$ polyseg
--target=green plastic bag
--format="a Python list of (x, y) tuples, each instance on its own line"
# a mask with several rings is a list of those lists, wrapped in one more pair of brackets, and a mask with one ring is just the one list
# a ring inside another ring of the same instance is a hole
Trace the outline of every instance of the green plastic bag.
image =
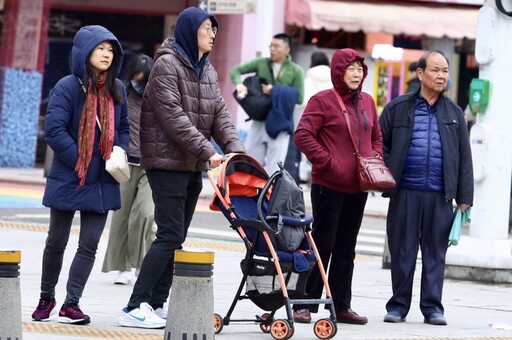
[(458, 208), (456, 208), (452, 225), (448, 240), (449, 240), (449, 246), (453, 245), (455, 247), (458, 243), (460, 238), (461, 232), (462, 227), (466, 226), (470, 221), (470, 217), (471, 207), (469, 207), (463, 212)]

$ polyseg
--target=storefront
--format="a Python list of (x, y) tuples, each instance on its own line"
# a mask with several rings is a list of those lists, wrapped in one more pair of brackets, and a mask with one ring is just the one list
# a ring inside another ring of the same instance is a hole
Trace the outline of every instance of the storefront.
[[(324, 45), (318, 45), (322, 34), (345, 31), (347, 35), (357, 35), (357, 39), (346, 39), (345, 45), (330, 46), (332, 48), (349, 47), (363, 51), (372, 58), (371, 86), (367, 91), (373, 94), (380, 112), (383, 106), (393, 98), (404, 93), (407, 89), (407, 82), (409, 78), (408, 67), (411, 62), (418, 60), (424, 50), (434, 49), (441, 50), (450, 61), (451, 67), (450, 73), (452, 88), (449, 95), (464, 107), (465, 93), (470, 81), (466, 75), (469, 63), (466, 59), (470, 59), (474, 51), (468, 49), (468, 41), (474, 44), (479, 9), (483, 2), (475, 0), (445, 1), (391, 1), (384, 4), (379, 1), (357, 1), (288, 0), (286, 10), (286, 23), (297, 36), (306, 37), (302, 41), (305, 45), (312, 44), (311, 49), (329, 47)], [(475, 70), (468, 72), (473, 76)]]

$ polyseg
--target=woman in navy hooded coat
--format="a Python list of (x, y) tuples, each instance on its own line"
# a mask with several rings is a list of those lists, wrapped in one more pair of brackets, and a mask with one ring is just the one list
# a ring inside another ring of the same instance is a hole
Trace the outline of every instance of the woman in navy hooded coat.
[(78, 324), (87, 324), (91, 319), (81, 311), (78, 304), (93, 266), (98, 244), (106, 222), (108, 211), (120, 209), (120, 196), (119, 185), (105, 169), (105, 161), (109, 159), (113, 146), (118, 145), (128, 152), (129, 132), (126, 95), (123, 84), (117, 77), (122, 66), (123, 50), (117, 38), (103, 26), (85, 26), (78, 31), (74, 37), (72, 51), (72, 73), (58, 81), (52, 92), (48, 105), (45, 124), (45, 140), (55, 153), (45, 188), (43, 204), (50, 208), (50, 223), (43, 256), (40, 301), (32, 316), (34, 321), (47, 321), (56, 305), (55, 288), (62, 268), (63, 258), (75, 212), (80, 210), (80, 233), (77, 251), (71, 264), (67, 286), (67, 294), (59, 313), (59, 322)]

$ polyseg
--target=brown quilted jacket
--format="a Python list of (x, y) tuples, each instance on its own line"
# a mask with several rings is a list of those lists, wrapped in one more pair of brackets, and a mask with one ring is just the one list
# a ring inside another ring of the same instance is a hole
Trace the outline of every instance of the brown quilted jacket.
[(154, 66), (144, 93), (142, 106), (140, 139), (141, 145), (141, 166), (146, 169), (160, 169), (182, 171), (204, 171), (204, 164), (216, 151), (210, 140), (212, 136), (225, 154), (234, 152), (245, 153), (245, 149), (239, 138), (231, 119), (218, 85), (218, 76), (212, 65), (207, 61), (204, 65), (200, 79), (189, 60), (183, 57), (168, 39), (162, 45), (156, 54)]

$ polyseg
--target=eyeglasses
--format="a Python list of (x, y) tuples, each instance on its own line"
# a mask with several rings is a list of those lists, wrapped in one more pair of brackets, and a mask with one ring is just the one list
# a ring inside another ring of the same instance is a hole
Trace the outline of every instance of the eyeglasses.
[(203, 28), (207, 31), (208, 34), (213, 33), (215, 35), (217, 35), (217, 31), (218, 31), (217, 27), (214, 27), (208, 26)]
[(271, 49), (279, 49), (284, 47), (284, 45), (280, 44), (270, 44), (269, 47)]

